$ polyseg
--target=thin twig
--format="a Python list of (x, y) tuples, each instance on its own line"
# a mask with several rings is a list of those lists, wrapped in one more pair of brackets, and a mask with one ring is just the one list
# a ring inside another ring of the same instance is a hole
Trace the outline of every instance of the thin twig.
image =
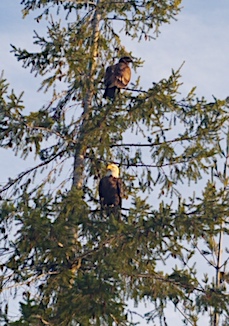
[(192, 136), (194, 137), (175, 138), (175, 139), (162, 142), (156, 142), (149, 144), (136, 144), (132, 143), (116, 144), (110, 145), (111, 148), (116, 147), (149, 147), (158, 146), (170, 143), (186, 141), (195, 140), (193, 139), (197, 138), (197, 135)]
[(34, 167), (29, 169), (21, 174), (16, 178), (12, 180), (9, 181), (4, 187), (0, 189), (0, 193), (1, 193), (7, 190), (12, 186), (23, 178), (23, 177), (37, 169), (42, 167), (48, 164), (52, 161), (54, 160), (60, 155), (66, 151), (64, 150), (63, 150), (59, 152), (50, 159), (37, 165)]
[(181, 314), (185, 319), (187, 321), (192, 325), (194, 326), (196, 324), (192, 323), (192, 321), (190, 321), (190, 320), (185, 314), (179, 307), (175, 305), (175, 307)]

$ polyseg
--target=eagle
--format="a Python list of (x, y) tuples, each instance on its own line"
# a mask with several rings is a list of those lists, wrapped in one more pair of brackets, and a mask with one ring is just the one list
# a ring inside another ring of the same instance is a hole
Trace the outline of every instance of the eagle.
[(115, 97), (116, 90), (120, 91), (120, 89), (125, 88), (128, 84), (130, 80), (131, 76), (131, 70), (128, 63), (133, 62), (132, 57), (126, 56), (121, 58), (117, 64), (107, 67), (105, 74), (104, 83), (106, 87), (103, 97), (105, 98), (109, 98), (114, 99)]
[(119, 169), (117, 165), (113, 164), (109, 164), (107, 167), (107, 172), (105, 176), (100, 180), (99, 185), (99, 194), (101, 206), (101, 208), (110, 207), (117, 207), (121, 208), (122, 204), (122, 194), (123, 196), (122, 181), (120, 177), (119, 179)]

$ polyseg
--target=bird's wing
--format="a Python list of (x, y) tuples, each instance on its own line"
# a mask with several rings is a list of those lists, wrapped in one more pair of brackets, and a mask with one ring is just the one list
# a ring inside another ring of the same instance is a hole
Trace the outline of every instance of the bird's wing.
[(118, 178), (117, 181), (117, 187), (118, 193), (120, 200), (120, 208), (122, 205), (123, 190), (123, 184), (121, 178)]
[(99, 183), (99, 195), (100, 199), (102, 197), (104, 197), (104, 178), (102, 178)]
[(121, 88), (125, 88), (128, 84), (130, 80), (131, 76), (131, 70), (127, 63), (123, 62), (121, 62), (114, 65), (108, 67), (106, 70), (104, 81), (106, 87), (110, 88), (114, 87)]
[(125, 88), (128, 84), (130, 80), (131, 76), (131, 70), (127, 63), (123, 63), (125, 62), (121, 62), (117, 64), (116, 64), (114, 68), (115, 82), (116, 83), (115, 86), (117, 86), (119, 88)]
[(105, 206), (104, 205), (104, 198), (106, 194), (106, 187), (107, 183), (105, 177), (104, 177), (100, 180), (99, 185), (99, 198), (101, 207)]
[(114, 65), (110, 65), (112, 66), (107, 67), (105, 74), (104, 81), (105, 86), (108, 87), (114, 87), (109, 85), (112, 85), (114, 83), (115, 79), (114, 70), (115, 70)]

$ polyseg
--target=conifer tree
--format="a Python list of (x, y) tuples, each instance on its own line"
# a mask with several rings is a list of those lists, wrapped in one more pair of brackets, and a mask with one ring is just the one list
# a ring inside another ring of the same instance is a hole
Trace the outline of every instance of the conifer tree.
[[(30, 155), (35, 156), (34, 167), (23, 171), (1, 188), (1, 251), (3, 258), (1, 265), (1, 289), (3, 293), (13, 289), (14, 295), (20, 297), (20, 313), (13, 320), (8, 313), (8, 301), (3, 299), (1, 321), (8, 325), (64, 325), (135, 325), (134, 312), (128, 306), (128, 301), (133, 300), (137, 307), (143, 301), (148, 302), (149, 310), (142, 318), (142, 322), (159, 322), (163, 325), (170, 325), (169, 317), (166, 313), (168, 302), (173, 304), (178, 314), (182, 314), (185, 324), (198, 325), (199, 317), (204, 313), (212, 324), (228, 325), (228, 306), (226, 261), (219, 261), (221, 247), (216, 246), (217, 237), (227, 232), (227, 217), (229, 205), (227, 168), (228, 148), (224, 151), (222, 146), (228, 138), (227, 126), (228, 109), (226, 100), (215, 99), (210, 104), (203, 98), (196, 98), (194, 88), (183, 98), (179, 99), (180, 71), (172, 71), (170, 77), (150, 85), (148, 89), (141, 89), (138, 77), (112, 101), (103, 98), (104, 87), (103, 80), (106, 67), (125, 55), (131, 56), (134, 62), (132, 69), (137, 73), (143, 62), (128, 50), (128, 42), (149, 40), (157, 35), (162, 24), (168, 23), (177, 16), (180, 10), (181, 0), (118, 1), (94, 0), (90, 1), (72, 0), (22, 0), (23, 15), (36, 14), (37, 23), (47, 23), (47, 35), (40, 35), (35, 31), (34, 42), (40, 47), (38, 52), (30, 52), (12, 45), (12, 50), (19, 62), (33, 74), (44, 78), (40, 89), (50, 94), (50, 103), (28, 114), (24, 114), (22, 97), (10, 92), (2, 76), (0, 86), (0, 147), (10, 150), (25, 159)], [(98, 184), (109, 162), (119, 164), (125, 188), (125, 199), (120, 218), (114, 213), (107, 214), (101, 210), (98, 198)], [(206, 270), (204, 279), (199, 275), (194, 262), (196, 253), (200, 253), (217, 275), (212, 282)], [(188, 186), (199, 182), (203, 177), (206, 181), (202, 194), (188, 196), (180, 190), (181, 185), (189, 191)], [(225, 163), (224, 173), (219, 172), (219, 163), (224, 157)], [(207, 245), (207, 249), (203, 250), (203, 244)]]

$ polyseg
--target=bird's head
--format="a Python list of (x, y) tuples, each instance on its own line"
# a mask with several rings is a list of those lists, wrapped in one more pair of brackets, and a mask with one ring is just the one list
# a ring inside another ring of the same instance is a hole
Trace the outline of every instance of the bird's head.
[(109, 164), (107, 167), (107, 174), (105, 175), (109, 176), (112, 176), (116, 178), (120, 177), (119, 176), (119, 170), (118, 166), (112, 163), (113, 164)]
[(132, 58), (128, 56), (123, 56), (125, 57), (120, 58), (119, 62), (123, 62), (128, 63), (133, 62), (133, 59)]

